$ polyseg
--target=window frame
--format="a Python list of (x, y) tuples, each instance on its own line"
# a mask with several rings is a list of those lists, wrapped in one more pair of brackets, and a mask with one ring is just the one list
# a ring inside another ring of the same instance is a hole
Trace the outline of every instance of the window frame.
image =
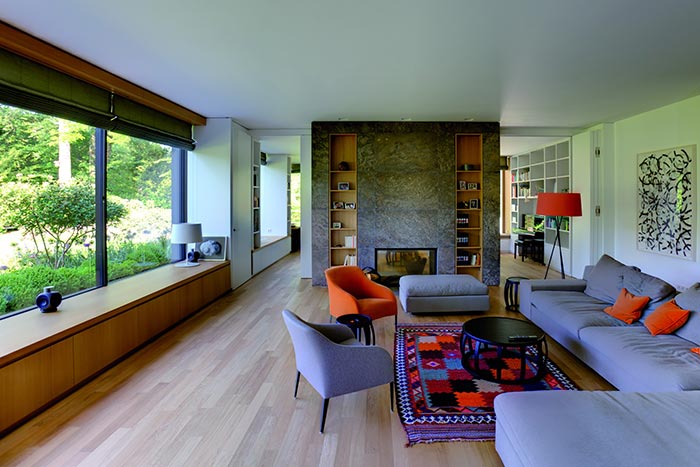
[[(105, 128), (93, 127), (95, 132), (95, 233), (96, 285), (67, 295), (63, 298), (74, 296), (109, 285), (108, 274), (107, 239), (107, 217), (106, 213), (108, 181), (107, 172), (107, 144), (109, 133)], [(187, 222), (187, 149), (171, 146), (171, 224), (176, 223)], [(171, 263), (181, 261), (185, 258), (186, 250), (186, 245), (171, 245)], [(37, 308), (35, 305), (0, 315), (0, 321)], [(32, 112), (50, 114), (31, 109), (25, 109)]]

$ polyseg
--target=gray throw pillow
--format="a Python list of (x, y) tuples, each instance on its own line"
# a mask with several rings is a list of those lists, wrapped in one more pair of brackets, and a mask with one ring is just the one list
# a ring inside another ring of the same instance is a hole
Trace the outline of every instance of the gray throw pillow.
[(633, 269), (607, 255), (603, 255), (589, 273), (586, 286), (584, 293), (594, 298), (611, 304), (615, 302), (623, 286), (623, 280), (625, 272)]
[(657, 277), (633, 269), (629, 269), (623, 273), (623, 286), (631, 293), (636, 296), (646, 296), (650, 297), (650, 301), (643, 311), (641, 319), (643, 321), (646, 316), (661, 304), (671, 299), (676, 292), (675, 288), (670, 284)]
[(690, 311), (690, 315), (688, 320), (685, 325), (678, 329), (675, 334), (696, 344), (700, 344), (700, 283), (696, 283), (685, 291), (679, 294), (675, 297), (676, 303), (679, 307)]

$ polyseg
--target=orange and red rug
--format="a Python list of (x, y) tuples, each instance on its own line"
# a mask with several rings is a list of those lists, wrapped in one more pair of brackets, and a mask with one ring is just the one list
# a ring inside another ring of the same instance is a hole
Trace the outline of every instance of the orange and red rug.
[[(565, 374), (549, 360), (547, 364), (547, 372), (542, 380), (524, 384), (500, 384), (476, 378), (462, 367), (459, 343), (462, 325), (451, 323), (435, 323), (431, 324), (398, 324), (395, 340), (395, 372), (398, 412), (408, 438), (408, 444), (454, 441), (494, 440), (495, 418), (493, 400), (497, 395), (505, 392), (545, 390), (573, 390), (577, 389)], [(507, 375), (512, 367), (514, 378), (520, 367), (520, 360), (516, 358), (495, 359), (495, 352), (483, 352), (481, 364), (493, 369), (500, 364), (503, 378), (509, 379)], [(534, 375), (533, 368), (527, 367), (528, 376)]]

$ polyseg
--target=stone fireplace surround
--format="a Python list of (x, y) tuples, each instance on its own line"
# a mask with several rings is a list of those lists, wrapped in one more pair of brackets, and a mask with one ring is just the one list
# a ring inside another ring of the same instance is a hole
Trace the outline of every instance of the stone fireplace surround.
[(499, 223), (500, 210), (499, 141), (499, 123), (459, 122), (313, 122), (312, 127), (312, 285), (325, 285), (324, 271), (328, 266), (328, 176), (329, 134), (357, 133), (357, 151), (358, 267), (375, 267), (375, 249), (392, 245), (404, 248), (423, 248), (427, 245), (437, 248), (436, 273), (450, 274), (455, 272), (455, 135), (461, 133), (482, 133), (483, 161), (483, 281), (486, 285), (497, 285), (500, 280), (500, 248)]

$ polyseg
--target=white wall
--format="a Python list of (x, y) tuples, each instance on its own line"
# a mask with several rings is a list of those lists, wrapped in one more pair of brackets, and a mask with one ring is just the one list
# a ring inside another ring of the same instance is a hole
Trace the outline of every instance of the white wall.
[(282, 235), (287, 236), (287, 177), (288, 155), (267, 154), (267, 164), (261, 167), (261, 234), (264, 236), (272, 235), (277, 236)]
[(231, 179), (226, 175), (230, 172), (231, 160), (231, 120), (224, 118), (206, 120), (208, 125), (195, 127), (195, 136), (198, 142), (196, 150), (188, 153), (188, 175), (187, 200), (188, 222), (201, 222), (203, 235), (221, 235), (230, 236), (231, 220), (230, 216), (231, 208)]
[(312, 272), (312, 197), (311, 193), (312, 179), (311, 135), (302, 135), (301, 140), (300, 160), (301, 166), (301, 243), (301, 262), (300, 266), (301, 278), (312, 278)]
[(252, 243), (251, 220), (251, 161), (252, 141), (245, 129), (228, 118), (209, 118), (205, 126), (197, 126), (194, 133), (197, 144), (196, 149), (188, 154), (188, 177), (187, 198), (188, 218), (189, 222), (202, 222), (203, 235), (224, 235), (230, 238), (227, 255), (231, 262), (231, 286), (236, 288), (251, 277), (251, 251)]
[[(636, 243), (637, 215), (637, 154), (691, 144), (698, 144), (700, 137), (700, 95), (671, 105), (615, 122), (615, 207), (616, 211), (615, 232), (615, 257), (624, 263), (636, 265), (649, 274), (658, 276), (676, 286), (688, 286), (700, 280), (700, 266), (696, 257), (691, 261), (637, 250)], [(697, 196), (695, 209), (696, 215), (696, 232), (700, 226), (700, 214), (697, 203)], [(697, 179), (694, 189), (698, 189)], [(696, 245), (699, 240), (696, 233)]]
[(571, 192), (577, 192), (581, 194), (582, 216), (570, 219), (572, 223), (571, 252), (571, 269), (568, 274), (578, 278), (582, 277), (585, 266), (591, 264), (590, 251), (591, 227), (591, 216), (594, 209), (591, 202), (590, 171), (591, 163), (590, 159), (593, 148), (591, 144), (591, 134), (588, 132), (572, 136), (572, 163)]

